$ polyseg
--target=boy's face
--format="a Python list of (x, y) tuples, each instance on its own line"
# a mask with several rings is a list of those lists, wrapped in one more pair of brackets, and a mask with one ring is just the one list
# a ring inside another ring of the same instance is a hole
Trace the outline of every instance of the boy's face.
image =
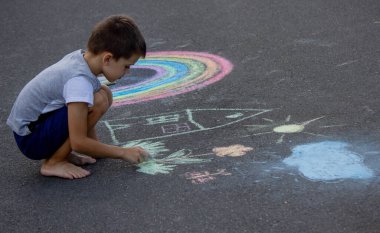
[(127, 74), (130, 68), (130, 66), (135, 64), (140, 57), (141, 56), (137, 54), (133, 54), (129, 59), (126, 59), (122, 57), (120, 58), (116, 61), (113, 57), (111, 53), (106, 53), (103, 57), (103, 65), (102, 72), (108, 81), (113, 82)]

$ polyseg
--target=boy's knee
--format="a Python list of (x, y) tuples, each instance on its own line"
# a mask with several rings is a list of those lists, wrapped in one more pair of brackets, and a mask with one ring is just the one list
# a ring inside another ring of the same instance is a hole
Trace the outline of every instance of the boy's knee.
[(100, 113), (98, 114), (103, 114), (107, 111), (110, 106), (109, 99), (107, 92), (103, 89), (102, 89), (97, 92), (96, 92), (94, 96), (94, 100), (93, 107), (91, 107), (91, 111), (94, 111)]
[(102, 85), (101, 88), (102, 91), (103, 89), (106, 93), (108, 100), (109, 106), (111, 106), (113, 101), (113, 99), (112, 92), (108, 86), (104, 85)]

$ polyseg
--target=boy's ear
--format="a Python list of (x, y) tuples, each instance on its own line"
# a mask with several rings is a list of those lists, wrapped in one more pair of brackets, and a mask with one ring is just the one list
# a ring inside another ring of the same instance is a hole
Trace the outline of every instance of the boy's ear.
[(108, 65), (113, 57), (112, 53), (109, 52), (105, 52), (103, 55), (103, 64)]

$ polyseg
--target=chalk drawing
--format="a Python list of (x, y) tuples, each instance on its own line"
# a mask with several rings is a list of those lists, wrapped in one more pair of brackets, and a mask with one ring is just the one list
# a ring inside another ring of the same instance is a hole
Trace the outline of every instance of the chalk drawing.
[(191, 180), (192, 183), (195, 184), (203, 184), (216, 179), (216, 176), (227, 176), (231, 175), (231, 173), (224, 171), (227, 169), (217, 169), (215, 173), (210, 173), (209, 171), (195, 172), (189, 172), (185, 173), (185, 175), (186, 179)]
[(319, 126), (319, 128), (326, 128), (341, 127), (346, 126), (346, 124), (336, 124), (338, 125), (333, 125)]
[(162, 130), (164, 134), (170, 134), (177, 133), (186, 132), (191, 130), (189, 125), (186, 123), (182, 123), (180, 124), (173, 124), (161, 126)]
[(132, 141), (121, 146), (125, 148), (128, 147), (136, 147), (138, 146), (143, 148), (152, 156), (146, 161), (136, 165), (138, 167), (137, 171), (143, 173), (152, 175), (161, 174), (168, 174), (172, 171), (179, 165), (186, 164), (203, 163), (210, 162), (212, 159), (207, 159), (193, 158), (207, 155), (208, 154), (198, 155), (192, 155), (190, 151), (185, 150), (185, 149), (174, 152), (167, 156), (163, 155), (170, 151), (166, 146), (164, 142), (160, 141), (152, 142), (154, 141)]
[(169, 115), (165, 115), (156, 117), (151, 117), (146, 119), (148, 123), (145, 125), (150, 125), (166, 123), (173, 122), (178, 122), (179, 120), (179, 114), (167, 114)]
[[(143, 173), (152, 175), (163, 174), (168, 174), (172, 171), (179, 165), (202, 163), (211, 162), (212, 158), (196, 158), (199, 157), (203, 157), (213, 155), (222, 156), (230, 156), (232, 157), (241, 156), (252, 150), (252, 148), (239, 145), (234, 145), (227, 147), (218, 147), (214, 148), (212, 153), (197, 154), (193, 155), (191, 150), (182, 149), (164, 157), (163, 154), (169, 151), (162, 141), (155, 142), (149, 141), (133, 141), (122, 146), (125, 147), (133, 147), (140, 146), (150, 153), (151, 157), (146, 161), (136, 165), (138, 167), (137, 171)], [(218, 169), (216, 173), (212, 173), (206, 172), (202, 173), (186, 173), (186, 176), (193, 180), (193, 183), (200, 183), (215, 179), (215, 176), (220, 175), (231, 175), (231, 173), (225, 172), (225, 169)]]
[(181, 44), (176, 46), (176, 48), (178, 48), (182, 49), (189, 46), (190, 45), (196, 43), (194, 41), (190, 39), (190, 40), (185, 41)]
[(322, 41), (318, 39), (303, 38), (305, 39), (298, 39), (294, 41), (295, 44), (304, 45), (311, 45), (323, 47), (332, 47), (337, 44), (334, 43), (325, 41)]
[(154, 48), (167, 43), (167, 40), (166, 40), (162, 38), (154, 38), (156, 39), (151, 39), (153, 40), (149, 41), (148, 45), (149, 43), (150, 48)]
[(296, 146), (296, 147), (292, 149), (292, 155), (282, 161), (287, 165), (297, 167), (300, 173), (308, 179), (314, 181), (331, 181), (345, 179), (367, 179), (374, 176), (374, 172), (363, 164), (363, 158), (358, 154), (349, 150), (349, 144), (337, 141), (323, 141), (325, 142), (314, 143)]
[[(135, 140), (139, 141), (144, 140), (154, 140), (187, 134), (212, 130), (239, 123), (244, 120), (255, 118), (257, 116), (265, 113), (271, 111), (270, 109), (222, 109), (214, 108), (212, 109), (188, 109), (181, 111), (163, 113), (154, 115), (140, 116), (127, 118), (108, 120), (102, 121), (110, 133), (112, 140), (115, 145), (120, 145), (128, 136), (128, 140)], [(167, 122), (175, 120), (177, 125), (168, 126)], [(128, 133), (123, 129), (127, 128)], [(229, 117), (234, 114), (233, 118)], [(126, 128), (122, 128), (124, 124)], [(147, 137), (146, 135), (151, 135)]]
[[(291, 118), (290, 114), (285, 120), (284, 122), (277, 123), (270, 119), (264, 118), (263, 120), (271, 122), (270, 124), (258, 125), (245, 125), (249, 131), (253, 132), (262, 131), (262, 132), (252, 134), (243, 136), (241, 137), (247, 137), (260, 135), (276, 133), (281, 134), (279, 139), (275, 142), (278, 144), (282, 143), (284, 141), (285, 135), (289, 134), (300, 133), (306, 134), (323, 137), (327, 137), (326, 135), (318, 134), (313, 133), (305, 131), (306, 126), (310, 124), (323, 118), (325, 117), (323, 116), (316, 118), (300, 123), (290, 123)], [(345, 126), (341, 124), (339, 125), (320, 126), (319, 128), (327, 128), (338, 127)]]
[(244, 115), (243, 113), (237, 113), (233, 114), (225, 117), (228, 118), (232, 118), (230, 119), (238, 118)]
[(253, 150), (253, 148), (251, 147), (246, 147), (242, 145), (236, 144), (237, 145), (233, 145), (226, 147), (217, 147), (213, 149), (213, 151), (217, 156), (222, 157), (228, 156), (231, 157), (239, 157), (244, 155), (248, 152)]
[(344, 62), (340, 64), (336, 65), (336, 67), (339, 67), (348, 65), (356, 62), (360, 60), (349, 60), (351, 61)]
[(275, 121), (267, 118), (261, 118), (264, 120), (269, 122), (273, 122)]
[(176, 166), (177, 165), (164, 164), (158, 163), (153, 160), (149, 160), (147, 161), (142, 163), (138, 165), (136, 165), (140, 168), (136, 171), (143, 173), (151, 175), (162, 174), (169, 174)]
[[(241, 156), (252, 150), (253, 148), (240, 145), (234, 145), (227, 147), (218, 147), (213, 149), (213, 153), (197, 154), (194, 156), (190, 150), (187, 154), (185, 150), (180, 150), (162, 158), (157, 158), (157, 156), (153, 156), (150, 160), (144, 162), (137, 165), (140, 168), (136, 171), (152, 175), (161, 174), (168, 174), (175, 169), (177, 165), (184, 164), (189, 164), (210, 162), (212, 159), (207, 159), (193, 158), (196, 157), (202, 157), (211, 155), (224, 156), (230, 156), (232, 157)], [(218, 169), (216, 173), (209, 173), (208, 171), (202, 172), (190, 172), (185, 174), (186, 178), (192, 180), (192, 183), (198, 184), (207, 182), (215, 179), (215, 176), (220, 175), (231, 175), (231, 173), (225, 172), (225, 169)]]
[[(153, 76), (146, 80), (130, 85), (116, 85), (110, 86), (113, 96), (113, 106), (118, 106), (138, 103), (178, 95), (202, 88), (220, 80), (230, 73), (234, 66), (226, 59), (216, 55), (200, 52), (176, 51), (164, 51), (162, 52), (152, 52), (147, 54), (146, 58), (138, 61), (131, 69), (140, 69), (151, 70), (155, 72)], [(98, 79), (105, 84), (104, 78)], [(131, 78), (126, 76), (120, 80)]]
[(176, 166), (182, 164), (186, 164), (203, 163), (212, 161), (210, 159), (206, 159), (192, 158), (187, 156), (186, 150), (179, 150), (163, 158), (156, 158), (156, 156), (149, 160), (139, 164), (137, 164), (137, 167), (139, 167), (138, 172), (142, 172), (143, 173), (152, 175), (161, 174), (168, 174), (172, 171), (173, 171)]

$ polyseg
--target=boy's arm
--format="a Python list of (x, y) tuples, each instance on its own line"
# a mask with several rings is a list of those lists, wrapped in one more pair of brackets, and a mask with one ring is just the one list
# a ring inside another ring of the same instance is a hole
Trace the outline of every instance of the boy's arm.
[(79, 102), (73, 102), (68, 104), (68, 114), (69, 136), (71, 147), (74, 151), (85, 154), (89, 155), (96, 158), (109, 158), (122, 159), (127, 160), (134, 163), (141, 162), (146, 159), (148, 155), (143, 149), (138, 147), (130, 148), (123, 148), (115, 146), (104, 144), (100, 142), (88, 137), (88, 130), (87, 126), (88, 122), (88, 108), (87, 103)]

